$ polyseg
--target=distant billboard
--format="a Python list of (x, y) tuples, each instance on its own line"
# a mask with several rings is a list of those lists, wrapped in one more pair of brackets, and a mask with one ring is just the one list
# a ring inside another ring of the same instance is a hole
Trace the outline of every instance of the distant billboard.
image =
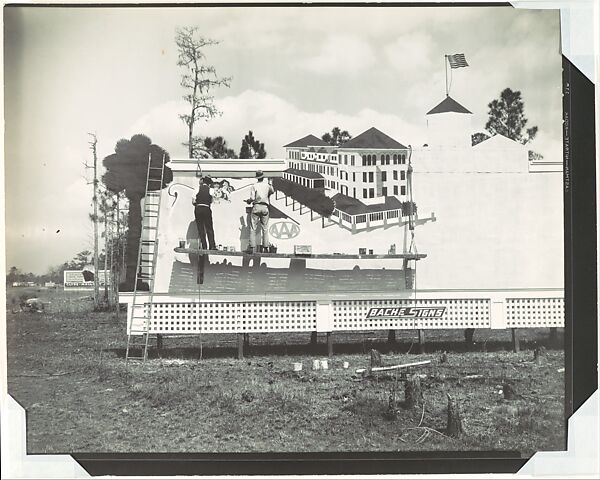
[[(64, 290), (93, 290), (94, 286), (94, 273), (87, 270), (64, 270)], [(97, 273), (100, 287), (104, 287), (108, 279), (108, 283), (110, 286), (110, 276), (108, 275), (109, 271), (105, 270), (99, 270)]]

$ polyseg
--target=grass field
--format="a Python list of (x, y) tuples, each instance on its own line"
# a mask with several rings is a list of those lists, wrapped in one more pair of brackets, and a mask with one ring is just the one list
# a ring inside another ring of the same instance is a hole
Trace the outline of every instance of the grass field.
[[(334, 335), (335, 356), (329, 359), (329, 371), (311, 371), (312, 359), (326, 359), (324, 338), (315, 346), (309, 346), (310, 334), (253, 335), (245, 360), (235, 360), (235, 335), (166, 339), (162, 350), (153, 352), (150, 361), (126, 365), (123, 356), (126, 343), (124, 313), (117, 321), (113, 313), (91, 313), (91, 302), (84, 292), (33, 290), (32, 294), (48, 302), (44, 313), (7, 313), (8, 392), (27, 409), (27, 448), (29, 453), (118, 452), (252, 452), (393, 451), (470, 450), (518, 450), (526, 457), (539, 450), (559, 450), (565, 447), (564, 395), (564, 351), (548, 344), (548, 329), (521, 330), (521, 353), (510, 352), (510, 332), (476, 330), (474, 346), (465, 347), (462, 331), (427, 331), (427, 352), (416, 354), (416, 332), (397, 331), (397, 343), (391, 349), (386, 343), (387, 331)], [(424, 403), (410, 411), (402, 408), (404, 383), (393, 375), (362, 378), (354, 369), (369, 366), (369, 349), (381, 350), (386, 365), (431, 359), (431, 365), (413, 370), (421, 376)], [(457, 438), (446, 437), (447, 393), (458, 401), (465, 433)], [(500, 391), (504, 382), (512, 384), (520, 397), (505, 401)], [(533, 346), (543, 344), (547, 347), (545, 359), (533, 362)], [(24, 289), (8, 289), (9, 300), (24, 293)], [(292, 362), (303, 362), (302, 372), (292, 372)], [(446, 349), (448, 361), (441, 364), (441, 351)], [(342, 369), (343, 362), (349, 362), (350, 369)]]

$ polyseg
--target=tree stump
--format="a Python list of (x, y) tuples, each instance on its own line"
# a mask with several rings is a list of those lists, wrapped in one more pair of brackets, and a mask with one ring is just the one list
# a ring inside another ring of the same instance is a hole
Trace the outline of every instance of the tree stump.
[(505, 400), (514, 400), (518, 398), (518, 396), (513, 386), (507, 383), (504, 383), (502, 388), (503, 394)]
[(448, 359), (447, 357), (447, 353), (448, 352), (444, 351), (441, 356), (440, 359), (440, 363), (447, 363)]
[(538, 364), (542, 364), (546, 357), (546, 351), (544, 347), (543, 346), (539, 346), (534, 349), (534, 361)]
[(380, 352), (374, 349), (371, 349), (370, 354), (370, 364), (371, 368), (376, 367), (380, 367), (384, 366)]
[(447, 425), (446, 432), (449, 436), (454, 437), (458, 437), (463, 433), (463, 429), (461, 417), (459, 408), (456, 402), (452, 398), (448, 393), (447, 396), (448, 400), (447, 415)]
[(421, 404), (423, 399), (421, 386), (420, 379), (417, 375), (410, 375), (407, 379), (405, 387), (405, 400), (403, 405), (405, 409), (412, 409), (417, 406)]

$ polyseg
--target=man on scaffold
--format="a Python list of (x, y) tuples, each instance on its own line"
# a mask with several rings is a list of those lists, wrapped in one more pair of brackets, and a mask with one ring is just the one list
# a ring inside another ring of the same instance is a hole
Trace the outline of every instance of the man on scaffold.
[(269, 237), (268, 233), (270, 196), (275, 192), (272, 186), (269, 182), (264, 182), (264, 173), (260, 170), (256, 172), (257, 183), (253, 185), (251, 189), (250, 198), (245, 201), (252, 206), (250, 228), (250, 246), (246, 253), (255, 253), (257, 250), (256, 246), (257, 240), (256, 241), (257, 230), (259, 226), (262, 233), (262, 246), (267, 249), (269, 245)]
[(206, 237), (208, 237), (208, 250), (216, 250), (211, 205), (213, 199), (211, 192), (212, 179), (208, 174), (201, 179), (198, 192), (195, 198), (192, 202), (195, 207), (194, 214), (200, 241), (202, 249), (207, 249), (207, 241)]

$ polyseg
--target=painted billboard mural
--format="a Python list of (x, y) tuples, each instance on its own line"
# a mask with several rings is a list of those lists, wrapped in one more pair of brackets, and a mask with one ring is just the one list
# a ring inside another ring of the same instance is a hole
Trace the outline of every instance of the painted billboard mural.
[[(195, 177), (181, 178), (176, 177), (164, 198), (161, 218), (159, 258), (155, 291), (173, 294), (218, 293), (238, 293), (303, 292), (312, 293), (345, 292), (354, 290), (371, 291), (398, 291), (410, 286), (411, 265), (404, 265), (404, 259), (388, 255), (392, 252), (403, 253), (408, 247), (408, 217), (399, 216), (388, 219), (361, 232), (355, 232), (341, 224), (334, 216), (323, 216), (277, 189), (271, 197), (269, 209), (270, 217), (268, 226), (269, 244), (276, 247), (278, 256), (242, 255), (249, 247), (251, 231), (251, 209), (245, 201), (249, 197), (251, 186), (257, 181), (251, 178), (213, 178), (213, 194), (212, 213), (216, 244), (220, 251), (206, 255), (202, 282), (198, 278), (199, 255), (191, 253), (179, 253), (174, 250), (183, 245), (188, 249), (200, 248), (192, 201), (197, 193), (199, 180)], [(331, 254), (331, 258), (308, 258), (294, 255), (300, 246), (309, 248), (312, 254)], [(345, 258), (345, 255), (357, 255), (362, 252), (375, 255), (379, 258)], [(267, 180), (277, 186), (279, 177)]]

